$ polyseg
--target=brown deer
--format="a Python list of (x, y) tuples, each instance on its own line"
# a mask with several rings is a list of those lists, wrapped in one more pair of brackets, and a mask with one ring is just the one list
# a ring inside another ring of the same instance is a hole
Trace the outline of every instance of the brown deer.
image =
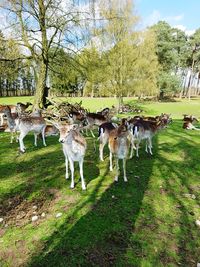
[(165, 128), (168, 122), (168, 121), (164, 119), (160, 119), (159, 121), (151, 121), (140, 119), (132, 125), (132, 129), (131, 131), (132, 135), (131, 142), (131, 151), (130, 158), (132, 158), (133, 154), (133, 150), (136, 146), (136, 156), (139, 157), (139, 146), (142, 140), (146, 140), (146, 146), (145, 151), (150, 154), (153, 155), (152, 150), (152, 139), (154, 135), (158, 132), (158, 130)]
[(200, 129), (194, 126), (193, 123), (199, 122), (197, 121), (199, 120), (192, 115), (188, 115), (184, 114), (183, 117), (184, 115), (183, 121), (184, 121), (183, 125), (183, 129), (192, 130), (200, 130)]
[(100, 160), (103, 161), (104, 161), (103, 157), (103, 153), (104, 147), (108, 142), (110, 133), (116, 128), (118, 127), (118, 125), (110, 122), (107, 122), (103, 123), (103, 124), (99, 126), (99, 134), (98, 138), (100, 142), (99, 148), (99, 152)]
[(129, 143), (128, 136), (129, 134), (127, 122), (124, 120), (123, 119), (121, 125), (117, 128), (112, 130), (109, 135), (109, 139), (108, 144), (109, 142), (110, 158), (110, 171), (114, 170), (113, 169), (112, 162), (113, 153), (115, 155), (116, 159), (116, 166), (117, 172), (115, 177), (115, 181), (118, 181), (119, 171), (119, 159), (122, 159), (123, 161), (123, 171), (124, 181), (127, 182), (126, 169), (126, 161), (128, 153), (129, 147)]
[(85, 118), (87, 126), (84, 127), (86, 130), (89, 129), (91, 133), (92, 137), (95, 137), (94, 132), (93, 134), (92, 128), (95, 126), (99, 126), (103, 124), (104, 123), (108, 122), (107, 118), (104, 116), (100, 114), (96, 113), (87, 113), (85, 116)]

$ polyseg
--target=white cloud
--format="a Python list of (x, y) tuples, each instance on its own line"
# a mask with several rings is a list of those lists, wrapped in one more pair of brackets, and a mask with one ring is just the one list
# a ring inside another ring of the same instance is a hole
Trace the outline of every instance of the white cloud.
[(176, 22), (183, 20), (184, 16), (184, 14), (181, 14), (173, 16), (168, 16), (163, 19), (169, 22), (177, 21)]
[(181, 30), (185, 32), (186, 35), (191, 36), (193, 33), (194, 35), (195, 30), (193, 29), (188, 29), (183, 25), (179, 24), (181, 25), (177, 25), (173, 26), (173, 27)]
[(157, 10), (153, 10), (153, 11), (147, 18), (143, 20), (143, 23), (145, 27), (150, 26), (158, 22), (158, 21), (162, 19), (161, 16), (160, 12)]
[(195, 31), (194, 29), (189, 29), (185, 26), (182, 24), (180, 24), (176, 25), (177, 22), (183, 21), (184, 17), (184, 14), (178, 14), (174, 16), (162, 16), (162, 15), (159, 10), (153, 10), (153, 11), (150, 15), (145, 18), (141, 24), (141, 28), (145, 28), (152, 25), (157, 23), (159, 21), (165, 21), (171, 25), (172, 27), (177, 28), (185, 32), (188, 36), (192, 35)]

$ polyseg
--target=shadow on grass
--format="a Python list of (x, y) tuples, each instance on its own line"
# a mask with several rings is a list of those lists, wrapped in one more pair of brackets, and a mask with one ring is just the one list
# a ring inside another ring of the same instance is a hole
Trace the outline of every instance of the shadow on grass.
[[(57, 230), (54, 234), (49, 237), (43, 248), (39, 253), (35, 253), (27, 266), (79, 266), (114, 266), (122, 264), (118, 266), (129, 266), (125, 253), (129, 245), (129, 240), (134, 228), (134, 224), (140, 212), (144, 195), (152, 172), (154, 157), (150, 157), (141, 152), (145, 160), (129, 160), (127, 164), (127, 170), (128, 183), (124, 183), (121, 175), (118, 183), (111, 183), (99, 198), (98, 192), (105, 182), (113, 174), (108, 173), (108, 165), (95, 187), (92, 191), (88, 192), (89, 196), (82, 204), (77, 206), (70, 216)], [(91, 208), (87, 213), (82, 216), (70, 227), (70, 221), (74, 222), (74, 218), (88, 203), (92, 204)]]
[[(179, 256), (179, 265), (184, 266), (195, 266), (200, 260), (200, 241), (197, 227), (195, 224), (195, 209), (199, 209), (200, 205), (200, 196), (199, 192), (200, 186), (199, 187), (200, 170), (199, 166), (200, 150), (197, 146), (196, 142), (192, 142), (192, 133), (183, 130), (183, 135), (186, 134), (188, 139), (191, 133), (191, 141), (184, 138), (171, 149), (171, 153), (177, 153), (177, 151), (181, 154), (183, 161), (166, 160), (166, 158), (159, 156), (159, 168), (162, 176), (166, 177), (164, 187), (174, 204), (174, 210), (178, 215), (178, 222), (180, 230), (177, 235), (177, 253)], [(159, 148), (166, 151), (169, 149), (165, 143)], [(176, 138), (176, 133), (174, 133), (174, 137)], [(165, 168), (162, 168), (164, 164)]]
[[(48, 147), (43, 147), (40, 141), (37, 148), (34, 148), (32, 141), (33, 135), (26, 136), (26, 141), (27, 153), (19, 155), (18, 150), (18, 144), (9, 144), (4, 141), (10, 135), (4, 135), (4, 140), (2, 147), (4, 151), (1, 155), (3, 160), (0, 164), (0, 172), (1, 176), (0, 181), (4, 187), (0, 188), (0, 211), (4, 212), (0, 215), (3, 216), (7, 211), (4, 206), (9, 200), (18, 196), (20, 201), (44, 198), (51, 200), (53, 196), (51, 192), (51, 189), (61, 190), (70, 187), (70, 180), (65, 180), (65, 168), (64, 157), (61, 146), (58, 142), (58, 138), (55, 137), (51, 138), (47, 138)], [(86, 183), (90, 183), (94, 179), (99, 176), (99, 170), (96, 165), (97, 157), (93, 155), (93, 162), (91, 162), (91, 153), (86, 155), (84, 169)], [(78, 191), (81, 187), (81, 184), (78, 179), (79, 175), (78, 163), (75, 167), (75, 180)], [(93, 147), (89, 145), (87, 153), (92, 151)], [(89, 171), (87, 171), (86, 164), (89, 164)], [(7, 159), (3, 158), (6, 154)]]

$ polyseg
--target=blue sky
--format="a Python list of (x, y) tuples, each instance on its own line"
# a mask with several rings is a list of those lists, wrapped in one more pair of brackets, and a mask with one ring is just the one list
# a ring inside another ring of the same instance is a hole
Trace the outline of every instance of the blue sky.
[(144, 28), (145, 27), (154, 24), (160, 20), (164, 20), (168, 22), (171, 26), (175, 26), (183, 30), (188, 34), (192, 34), (197, 28), (200, 28), (200, 0), (135, 0), (135, 8), (136, 14), (140, 16), (141, 20), (140, 23), (140, 27)]

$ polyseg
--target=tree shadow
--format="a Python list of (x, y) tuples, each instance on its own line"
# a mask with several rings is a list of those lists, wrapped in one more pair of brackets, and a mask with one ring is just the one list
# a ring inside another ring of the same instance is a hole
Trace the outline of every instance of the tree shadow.
[[(119, 266), (129, 266), (125, 253), (129, 245), (129, 240), (133, 230), (135, 222), (140, 212), (144, 195), (151, 175), (154, 158), (147, 155), (142, 151), (140, 160), (135, 159), (129, 160), (127, 164), (127, 170), (128, 183), (124, 183), (121, 175), (118, 183), (112, 182), (101, 195), (98, 194), (99, 190), (107, 183), (107, 179), (110, 180), (110, 175), (114, 181), (114, 175), (108, 171), (109, 168), (107, 164), (104, 173), (100, 173), (100, 179), (92, 191), (88, 191), (88, 198), (75, 208), (75, 209), (57, 229), (46, 241), (43, 245), (43, 249), (35, 253), (27, 266), (93, 266), (112, 266), (121, 263)], [(83, 209), (90, 203), (91, 209), (84, 214)], [(155, 137), (154, 144), (157, 143), (157, 137)], [(76, 216), (82, 212), (82, 216)]]
[[(164, 182), (164, 187), (174, 204), (174, 211), (178, 214), (179, 231), (177, 235), (177, 253), (179, 256), (179, 264), (182, 266), (196, 266), (196, 264), (200, 259), (200, 241), (197, 234), (198, 230), (195, 224), (195, 220), (197, 219), (195, 215), (195, 209), (199, 209), (200, 205), (199, 182), (200, 172), (199, 165), (200, 149), (197, 148), (197, 144), (188, 137), (190, 140), (184, 138), (170, 149), (172, 153), (179, 151), (180, 155), (181, 155), (183, 160), (173, 161), (175, 160), (168, 160), (160, 155), (158, 159), (160, 163), (159, 168), (162, 176), (166, 178)], [(166, 151), (169, 147), (164, 144), (160, 148)], [(175, 139), (177, 134), (174, 134)], [(169, 169), (170, 171), (170, 178), (169, 175)], [(187, 135), (191, 135), (188, 132)], [(165, 165), (165, 168), (162, 166)]]

